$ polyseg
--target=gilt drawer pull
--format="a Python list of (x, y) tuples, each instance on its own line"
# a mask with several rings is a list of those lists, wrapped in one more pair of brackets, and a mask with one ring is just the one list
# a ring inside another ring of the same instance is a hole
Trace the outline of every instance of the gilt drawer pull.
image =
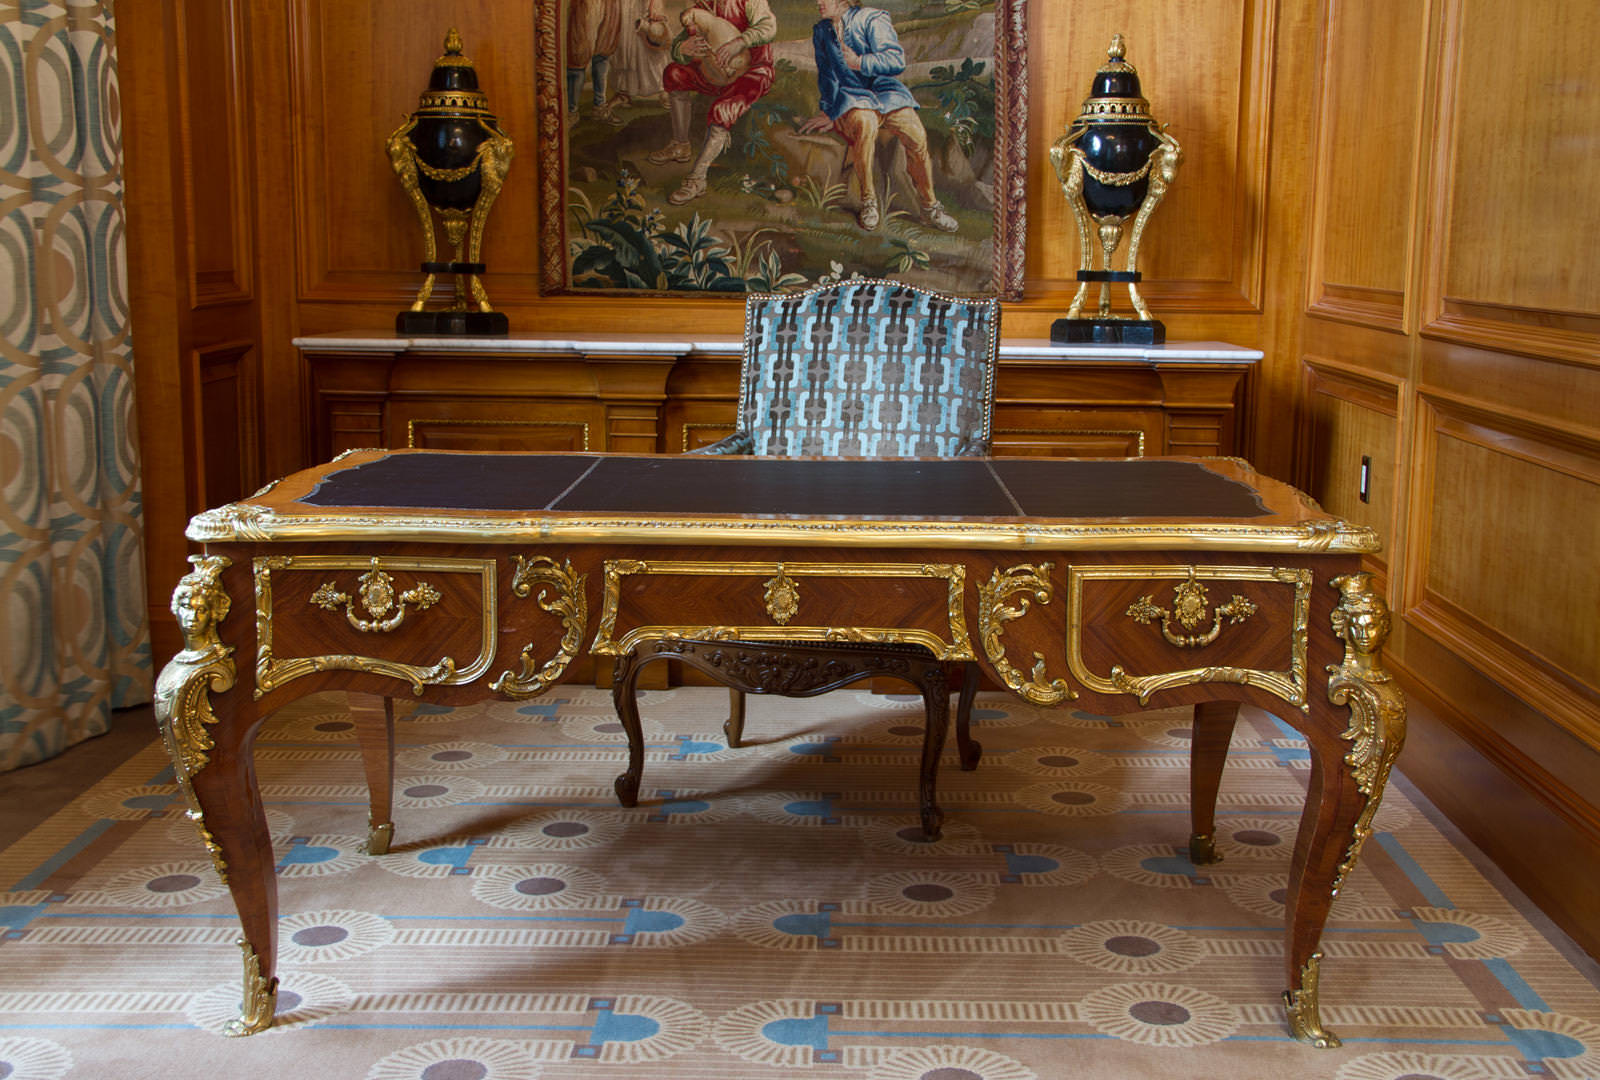
[[(1211, 614), (1212, 626), (1203, 634), (1193, 632), (1205, 619), (1208, 597), (1204, 586), (1200, 584), (1191, 568), (1189, 577), (1175, 587), (1174, 612), (1154, 604), (1151, 594), (1144, 595), (1127, 609), (1126, 615), (1140, 623), (1159, 622), (1163, 638), (1172, 645), (1183, 648), (1205, 647), (1215, 641), (1221, 632), (1225, 620), (1230, 623), (1241, 623), (1256, 612), (1256, 604), (1236, 593), (1228, 602), (1213, 609)], [(1172, 624), (1174, 617), (1188, 633), (1174, 632)]]
[[(441, 594), (430, 584), (419, 581), (415, 587), (397, 595), (392, 577), (380, 567), (379, 558), (371, 560), (371, 568), (359, 578), (355, 597), (341, 591), (331, 582), (325, 582), (310, 596), (310, 603), (330, 611), (337, 611), (343, 605), (348, 622), (359, 631), (385, 633), (397, 629), (405, 618), (407, 603), (420, 612), (441, 600)], [(354, 601), (358, 597), (370, 618), (363, 618), (356, 613)]]

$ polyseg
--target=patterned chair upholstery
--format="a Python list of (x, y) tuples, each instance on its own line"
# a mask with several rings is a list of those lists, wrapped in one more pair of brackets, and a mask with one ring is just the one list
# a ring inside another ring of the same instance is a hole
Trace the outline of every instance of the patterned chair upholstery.
[(794, 294), (753, 294), (746, 301), (745, 342), (736, 433), (696, 452), (779, 456), (910, 457), (980, 456), (987, 453), (1000, 318), (997, 300), (953, 298), (896, 282), (857, 279)]
[[(988, 454), (1000, 315), (996, 299), (957, 299), (893, 281), (856, 279), (792, 294), (758, 294), (747, 297), (745, 344), (735, 433), (694, 453), (885, 458), (979, 456)], [(668, 657), (688, 663), (730, 688), (730, 717), (723, 725), (730, 748), (742, 743), (746, 692), (808, 697), (862, 679), (890, 675), (919, 687), (927, 710), (921, 779), (923, 832), (937, 838), (941, 816), (933, 801), (933, 780), (949, 717), (948, 693), (959, 691), (955, 727), (962, 769), (975, 768), (982, 749), (970, 736), (970, 714), (980, 671), (974, 662), (942, 662), (920, 645), (823, 642), (733, 642), (675, 643), (670, 650), (645, 649), (619, 661), (612, 691), (619, 715), (637, 725), (636, 685), (639, 664)], [(846, 672), (837, 678), (809, 680), (795, 672)], [(702, 652), (734, 657), (736, 662), (701, 663)]]

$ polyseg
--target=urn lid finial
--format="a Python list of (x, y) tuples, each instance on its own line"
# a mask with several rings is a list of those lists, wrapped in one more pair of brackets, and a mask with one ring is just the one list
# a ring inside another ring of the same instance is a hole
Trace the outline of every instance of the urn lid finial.
[(470, 69), (474, 67), (472, 60), (463, 54), (463, 41), (456, 27), (450, 27), (444, 40), (444, 53), (435, 60), (435, 68), (449, 68), (462, 67)]
[(1077, 123), (1144, 123), (1150, 120), (1148, 103), (1142, 96), (1140, 80), (1137, 69), (1126, 61), (1126, 42), (1122, 33), (1114, 33), (1107, 51), (1107, 61), (1097, 71)]
[(486, 97), (479, 89), (478, 77), (473, 61), (463, 54), (463, 40), (457, 29), (451, 26), (444, 39), (444, 53), (436, 59), (427, 87), (420, 99), (419, 114), (456, 114), (464, 111), (487, 113)]

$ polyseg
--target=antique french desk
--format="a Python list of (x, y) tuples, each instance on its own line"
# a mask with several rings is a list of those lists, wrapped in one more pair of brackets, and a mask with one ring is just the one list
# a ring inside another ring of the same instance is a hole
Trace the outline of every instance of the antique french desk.
[[(197, 515), (187, 535), (205, 546), (172, 598), (186, 644), (158, 678), (156, 710), (191, 816), (234, 899), (243, 927), (244, 997), (235, 1035), (269, 1027), (275, 1008), (276, 889), (273, 858), (251, 750), (262, 718), (295, 697), (332, 688), (451, 704), (532, 697), (563, 680), (582, 651), (633, 665), (644, 650), (715, 650), (716, 642), (849, 641), (923, 645), (942, 661), (978, 661), (993, 679), (1028, 701), (1111, 714), (1169, 704), (1195, 704), (1191, 858), (1209, 862), (1216, 793), (1239, 703), (1262, 706), (1303, 732), (1311, 754), (1309, 789), (1288, 880), (1285, 1005), (1293, 1034), (1323, 1046), (1338, 1042), (1318, 1019), (1319, 940), (1333, 899), (1355, 863), (1404, 735), (1404, 701), (1378, 660), (1390, 619), (1359, 559), (1378, 545), (1372, 532), (1329, 516), (1303, 495), (1233, 459), (1070, 459), (844, 460), (360, 450), (279, 481), (248, 499)], [(371, 709), (357, 726), (372, 795), (373, 851), (388, 843), (394, 713)], [(629, 762), (616, 787), (626, 802), (637, 792), (643, 744), (635, 712), (628, 727)], [(932, 720), (923, 756), (926, 806), (944, 726)]]

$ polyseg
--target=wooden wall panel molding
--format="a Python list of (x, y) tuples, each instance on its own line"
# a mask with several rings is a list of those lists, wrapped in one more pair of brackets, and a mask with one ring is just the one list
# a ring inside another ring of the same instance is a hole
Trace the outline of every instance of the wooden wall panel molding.
[[(424, 252), (416, 216), (392, 172), (384, 147), (386, 138), (416, 106), (449, 27), (458, 28), (493, 109), (516, 144), (517, 155), (490, 216), (483, 254), (490, 271), (485, 283), (497, 308), (537, 301), (534, 183), (535, 145), (532, 92), (533, 32), (531, 6), (505, 3), (457, 6), (443, 12), (426, 3), (397, 3), (392, 0), (292, 0), (289, 18), (292, 109), (295, 125), (296, 250), (300, 301), (384, 305), (387, 321), (411, 302), (421, 281), (416, 269)], [(434, 295), (440, 301), (450, 298), (454, 284), (444, 280)]]
[(1309, 257), (1307, 313), (1398, 334), (1405, 333), (1410, 321), (1408, 287), (1412, 277), (1412, 210), (1416, 194), (1428, 45), (1426, 4), (1393, 4), (1386, 0), (1357, 0), (1328, 6), (1323, 28), (1321, 85), (1318, 100), (1312, 216)]
[(1600, 225), (1600, 204), (1592, 197), (1593, 133), (1600, 129), (1600, 83), (1593, 78), (1593, 42), (1600, 29), (1600, 10), (1555, 0), (1528, 0), (1512, 20), (1492, 0), (1444, 0), (1435, 150), (1429, 190), (1423, 333), (1427, 336), (1566, 363), (1600, 367), (1600, 264), (1593, 258), (1592, 239)]
[(191, 468), (198, 466), (200, 506), (210, 507), (243, 498), (261, 486), (257, 389), (259, 361), (254, 341), (238, 340), (199, 347), (192, 351), (192, 380), (189, 399), (191, 418), (187, 428), (195, 434)]
[(1452, 695), (1442, 692), (1423, 672), (1399, 666), (1398, 670), (1411, 693), (1420, 694), (1428, 709), (1449, 719), (1452, 728), (1479, 753), (1594, 842), (1600, 845), (1600, 807), (1592, 797), (1571, 786), (1474, 714), (1452, 705)]
[[(1355, 364), (1317, 355), (1302, 357), (1304, 386), (1300, 450), (1307, 464), (1304, 486), (1327, 510), (1377, 530), (1385, 550), (1364, 560), (1372, 570), (1387, 578), (1390, 561), (1401, 543), (1396, 525), (1401, 519), (1400, 497), (1403, 490), (1400, 452), (1403, 409), (1407, 384), (1405, 380)], [(1364, 478), (1367, 500), (1360, 499)], [(1366, 475), (1363, 479), (1363, 457), (1366, 461)]]
[(237, 0), (188, 0), (176, 5), (180, 124), (188, 254), (189, 302), (194, 309), (250, 302), (253, 298), (253, 235), (249, 177), (248, 124), (243, 90), (247, 53)]
[(1600, 535), (1600, 439), (1591, 431), (1466, 398), (1424, 391), (1419, 399), (1403, 617), (1592, 746), (1600, 747), (1600, 570), (1592, 551), (1593, 536)]
[(1588, 759), (1566, 776), (1557, 776), (1537, 758), (1513, 744), (1481, 717), (1495, 714), (1492, 709), (1462, 709), (1457, 703), (1468, 699), (1477, 704), (1496, 695), (1495, 687), (1485, 687), (1483, 696), (1463, 696), (1462, 686), (1438, 681), (1402, 664), (1391, 665), (1406, 687), (1409, 718), (1407, 747), (1399, 763), (1406, 779), (1414, 781), (1509, 876), (1591, 956), (1600, 956), (1600, 813), (1592, 796), (1595, 759), (1581, 748), (1556, 761), (1565, 763), (1574, 757)]
[[(1142, 294), (1156, 313), (1260, 314), (1263, 305), (1267, 239), (1262, 220), (1272, 134), (1277, 5), (1269, 0), (1210, 0), (1184, 5), (1128, 4), (1119, 0), (1081, 0), (1068, 4), (1034, 1), (1030, 11), (1030, 47), (1049, 51), (1030, 62), (1030, 112), (1036, 117), (1029, 157), (1035, 176), (1029, 186), (1029, 217), (1043, 258), (1030, 261), (1028, 295), (1060, 296), (1062, 309), (1076, 288), (1077, 249), (1075, 228), (1049, 163), (1048, 148), (1077, 114), (1113, 32), (1126, 35), (1129, 60), (1140, 72), (1143, 91), (1158, 121), (1168, 125), (1185, 150), (1178, 178), (1150, 224), (1141, 253)], [(1072, 43), (1059, 64), (1048, 62), (1055, 40)]]

